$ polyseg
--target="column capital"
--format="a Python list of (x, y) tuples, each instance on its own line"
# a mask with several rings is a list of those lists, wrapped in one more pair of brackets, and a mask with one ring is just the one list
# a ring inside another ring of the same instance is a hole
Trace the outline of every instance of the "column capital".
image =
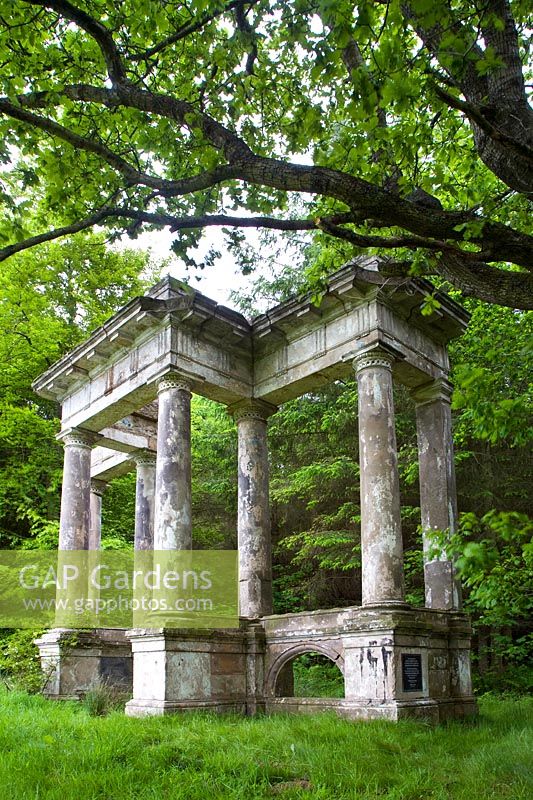
[(352, 363), (354, 370), (358, 373), (362, 370), (374, 367), (382, 367), (391, 370), (394, 363), (399, 359), (403, 358), (403, 354), (387, 344), (379, 342), (362, 348), (360, 351), (355, 353)]
[(238, 424), (239, 420), (248, 419), (254, 419), (266, 422), (270, 416), (277, 412), (278, 407), (269, 403), (258, 399), (246, 399), (238, 402), (228, 407), (228, 412)]
[(102, 480), (92, 478), (90, 484), (90, 489), (91, 493), (97, 495), (102, 496), (106, 490), (108, 486), (107, 482)]
[(437, 378), (412, 389), (410, 393), (416, 405), (420, 406), (438, 401), (450, 404), (453, 391), (453, 386), (450, 381), (445, 378)]
[(133, 454), (133, 460), (137, 466), (144, 465), (151, 466), (155, 467), (157, 459), (157, 453), (149, 450), (138, 450)]
[(66, 429), (57, 434), (56, 439), (61, 442), (66, 446), (75, 446), (90, 449), (94, 446), (101, 437), (101, 434), (79, 428), (69, 428), (71, 429)]
[(192, 382), (178, 372), (169, 371), (169, 372), (160, 377), (157, 381), (157, 388), (158, 394), (169, 389), (177, 389), (188, 392), (190, 394), (192, 391)]

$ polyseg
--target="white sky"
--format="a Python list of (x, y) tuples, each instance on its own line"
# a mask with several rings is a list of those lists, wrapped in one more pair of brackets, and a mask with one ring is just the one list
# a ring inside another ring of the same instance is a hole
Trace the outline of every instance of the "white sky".
[[(261, 264), (257, 263), (252, 274), (244, 276), (235, 263), (231, 253), (227, 250), (222, 229), (215, 227), (206, 227), (198, 249), (194, 251), (195, 258), (200, 261), (212, 246), (222, 254), (213, 265), (202, 270), (190, 269), (188, 272), (185, 266), (171, 250), (172, 241), (176, 238), (176, 234), (166, 229), (141, 233), (133, 242), (125, 234), (119, 242), (119, 246), (143, 249), (150, 249), (157, 260), (172, 259), (168, 273), (174, 277), (184, 281), (213, 300), (228, 307), (236, 308), (229, 296), (231, 291), (248, 291), (260, 275), (271, 272), (272, 268), (269, 263), (269, 269), (261, 269)], [(258, 254), (265, 253), (267, 247), (264, 242), (260, 243), (258, 230), (251, 228), (241, 228), (240, 232), (245, 236), (246, 242), (254, 248)], [(311, 151), (291, 155), (291, 163), (313, 165), (313, 160)], [(236, 213), (243, 216), (251, 216), (250, 212), (244, 208), (239, 208)], [(292, 261), (294, 256), (287, 252), (287, 261)], [(266, 310), (266, 306), (262, 309), (259, 301), (258, 310)], [(301, 214), (305, 216), (305, 208)]]
[[(202, 270), (191, 269), (187, 270), (185, 266), (171, 250), (171, 245), (177, 234), (165, 230), (142, 233), (135, 241), (129, 241), (126, 236), (122, 241), (123, 245), (141, 249), (150, 249), (156, 259), (172, 259), (167, 272), (172, 276), (186, 282), (193, 288), (201, 292), (217, 302), (230, 307), (235, 307), (229, 297), (230, 291), (245, 290), (252, 286), (257, 277), (257, 272), (245, 277), (235, 264), (233, 258), (225, 247), (222, 231), (213, 228), (207, 229), (200, 246), (193, 254), (200, 259), (208, 250), (211, 245), (217, 248), (223, 256), (212, 265)], [(252, 231), (246, 231), (249, 241), (257, 240), (257, 234)]]

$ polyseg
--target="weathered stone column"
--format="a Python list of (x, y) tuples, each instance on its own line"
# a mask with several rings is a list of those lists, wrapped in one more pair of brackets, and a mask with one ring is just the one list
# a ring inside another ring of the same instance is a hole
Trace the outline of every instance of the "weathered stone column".
[(399, 483), (393, 400), (392, 366), (395, 359), (393, 354), (383, 347), (376, 346), (358, 353), (353, 361), (358, 382), (361, 515), (362, 605), (377, 604), (404, 603), (403, 550), (401, 528)]
[(102, 501), (102, 495), (107, 487), (107, 483), (101, 480), (91, 479), (90, 486), (90, 517), (89, 532), (88, 549), (96, 551), (100, 549), (101, 537), (101, 523)]
[(135, 513), (135, 550), (154, 550), (154, 508), (156, 473), (156, 454), (149, 451), (141, 451), (135, 455), (134, 459), (136, 463), (136, 490)]
[(158, 382), (158, 397), (159, 401), (154, 520), (154, 550), (189, 550), (192, 546), (191, 490), (191, 421), (190, 416), (191, 384), (177, 373), (168, 373)]
[(272, 579), (271, 526), (269, 500), (269, 474), (267, 440), (267, 418), (278, 409), (262, 401), (252, 400), (241, 402), (230, 408), (238, 427), (238, 540), (239, 562), (239, 612), (242, 617), (257, 618), (272, 613)]
[(98, 438), (96, 434), (78, 429), (74, 429), (59, 435), (58, 439), (64, 443), (64, 462), (61, 505), (59, 541), (59, 550), (87, 550), (89, 543), (91, 491), (91, 448)]
[(460, 585), (456, 578), (453, 564), (442, 547), (436, 554), (431, 532), (436, 530), (454, 533), (457, 528), (457, 505), (451, 415), (451, 398), (452, 388), (448, 381), (441, 379), (423, 385), (412, 392), (416, 405), (417, 430), (419, 461), (421, 517), (423, 532), (426, 607), (438, 609), (461, 609)]

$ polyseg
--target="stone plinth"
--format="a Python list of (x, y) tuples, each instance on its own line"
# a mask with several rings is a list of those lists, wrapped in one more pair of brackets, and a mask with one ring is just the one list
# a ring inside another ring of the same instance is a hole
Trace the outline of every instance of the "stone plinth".
[(130, 716), (162, 715), (188, 710), (208, 710), (218, 712), (255, 713), (262, 704), (261, 663), (263, 653), (261, 632), (243, 628), (232, 630), (198, 630), (182, 629), (132, 630), (127, 635), (131, 642), (134, 660), (133, 699), (126, 705), (126, 714)]
[(79, 631), (60, 629), (54, 629), (41, 636), (36, 642), (40, 655), (43, 674), (46, 680), (43, 694), (53, 699), (78, 699), (91, 689), (103, 685), (125, 693), (131, 692), (133, 667), (130, 642), (126, 639), (124, 630), (112, 629), (100, 629), (92, 631)]
[[(407, 716), (423, 717), (435, 722), (452, 717), (475, 713), (475, 703), (471, 690), (469, 652), (471, 631), (467, 617), (418, 609), (393, 609), (376, 607), (363, 609), (357, 614), (356, 631), (343, 635), (345, 662), (347, 716), (358, 718), (387, 718), (395, 720)], [(461, 681), (454, 677), (461, 670)]]
[[(266, 636), (265, 695), (267, 712), (307, 712), (333, 709), (341, 716), (352, 719), (385, 719), (396, 720), (406, 717), (422, 718), (434, 722), (475, 714), (476, 706), (471, 687), (469, 658), (471, 629), (467, 617), (463, 614), (405, 607), (377, 606), (370, 606), (267, 617), (263, 621)], [(286, 677), (292, 660), (304, 653), (321, 653), (337, 665), (345, 677), (345, 699), (283, 697), (279, 689), (291, 684)]]

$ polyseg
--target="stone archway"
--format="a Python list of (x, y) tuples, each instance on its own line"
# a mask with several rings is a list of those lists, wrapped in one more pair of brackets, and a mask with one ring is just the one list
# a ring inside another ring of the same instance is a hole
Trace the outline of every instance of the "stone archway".
[(303, 642), (294, 645), (283, 651), (273, 660), (265, 676), (265, 698), (286, 696), (280, 692), (280, 681), (283, 682), (285, 670), (301, 655), (308, 654), (317, 654), (325, 656), (330, 661), (337, 666), (344, 677), (344, 655), (342, 649), (337, 646), (337, 644), (309, 642)]

